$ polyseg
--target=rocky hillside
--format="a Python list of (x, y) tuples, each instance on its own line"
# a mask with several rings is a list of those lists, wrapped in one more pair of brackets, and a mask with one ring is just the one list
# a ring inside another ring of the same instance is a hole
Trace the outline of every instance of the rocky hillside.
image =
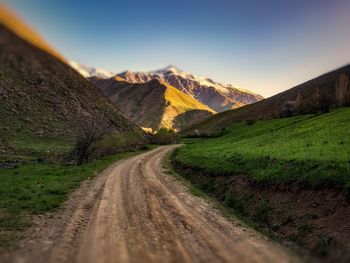
[(236, 108), (262, 100), (263, 97), (246, 90), (241, 89), (232, 85), (226, 85), (213, 81), (212, 79), (200, 77), (185, 72), (173, 66), (168, 66), (166, 68), (145, 73), (141, 72), (134, 72), (126, 71), (117, 75), (129, 82), (136, 83), (144, 83), (152, 79), (156, 79), (164, 81), (181, 91), (189, 95), (210, 108), (217, 112), (220, 112)]
[(121, 133), (138, 132), (142, 134), (141, 130), (134, 124), (123, 116), (113, 103), (106, 97), (87, 80), (65, 63), (41, 48), (37, 47), (21, 38), (9, 29), (2, 23), (0, 27), (0, 128), (0, 150), (4, 151), (20, 146), (20, 139), (26, 140), (33, 137), (40, 138), (54, 138), (74, 139), (74, 130), (86, 120), (93, 119), (99, 128)]
[(238, 109), (228, 111), (217, 114), (200, 123), (195, 125), (183, 132), (188, 135), (197, 133), (204, 134), (215, 134), (232, 123), (241, 121), (265, 119), (280, 117), (283, 110), (286, 104), (289, 105), (295, 103), (298, 96), (302, 107), (306, 108), (303, 113), (307, 113), (311, 111), (307, 109), (316, 104), (325, 104), (330, 107), (337, 107), (336, 88), (340, 80), (340, 76), (345, 76), (348, 80), (350, 77), (350, 65), (346, 66), (325, 74), (285, 91), (266, 99), (253, 104), (242, 107)]
[(120, 81), (119, 77), (107, 79), (103, 79), (94, 77), (90, 79), (93, 84), (101, 89), (103, 93), (109, 97), (124, 113), (128, 117), (137, 124), (145, 129), (157, 130), (163, 127), (179, 130), (187, 126), (192, 125), (210, 116), (215, 113), (213, 110), (173, 87), (165, 82), (157, 80), (153, 80), (143, 83), (132, 83), (124, 81)]

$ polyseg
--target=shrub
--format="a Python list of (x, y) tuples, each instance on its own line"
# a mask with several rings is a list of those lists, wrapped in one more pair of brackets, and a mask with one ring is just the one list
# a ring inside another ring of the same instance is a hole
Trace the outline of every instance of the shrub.
[(336, 97), (337, 101), (340, 106), (346, 106), (346, 107), (350, 106), (350, 92), (349, 77), (345, 74), (344, 73), (339, 76), (338, 84), (337, 82), (336, 87)]
[(214, 130), (210, 132), (200, 132), (200, 131), (196, 129), (194, 132), (194, 134), (190, 134), (183, 137), (190, 138), (217, 138), (227, 134), (229, 132), (224, 128), (226, 127), (219, 127)]
[(96, 143), (96, 156), (101, 156), (114, 154), (121, 151), (125, 147), (126, 143), (126, 139), (124, 135), (116, 133), (112, 133), (112, 134), (105, 135), (101, 140)]
[(141, 135), (136, 132), (125, 134), (115, 133), (117, 132), (113, 133), (107, 134), (97, 142), (96, 143), (96, 150), (94, 154), (94, 157), (98, 157), (103, 156), (114, 154), (118, 152), (134, 150), (138, 149), (144, 145), (144, 141), (140, 140), (140, 136)]
[(156, 132), (158, 133), (152, 134), (150, 136), (150, 142), (153, 144), (159, 144), (163, 145), (166, 144), (170, 144), (178, 142), (178, 135), (173, 131), (169, 129), (163, 128), (161, 128), (161, 129)]

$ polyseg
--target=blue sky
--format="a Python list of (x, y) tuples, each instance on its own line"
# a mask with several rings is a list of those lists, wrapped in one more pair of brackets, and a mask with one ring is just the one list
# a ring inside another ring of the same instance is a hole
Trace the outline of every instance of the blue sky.
[(234, 84), (267, 96), (272, 95), (350, 62), (350, 0), (296, 0), (292, 1), (274, 0), (192, 0), (142, 0), (89, 1), (47, 0), (9, 0), (5, 2), (10, 7), (34, 28), (53, 46), (67, 58), (83, 64), (100, 67), (115, 72), (126, 70), (145, 71), (157, 69), (171, 64), (193, 74), (209, 77), (217, 81)]

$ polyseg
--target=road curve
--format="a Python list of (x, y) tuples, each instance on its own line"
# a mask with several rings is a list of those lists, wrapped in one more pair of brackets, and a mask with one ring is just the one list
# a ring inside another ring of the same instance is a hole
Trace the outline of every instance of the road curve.
[(143, 154), (120, 162), (109, 174), (106, 180), (100, 202), (89, 225), (82, 236), (76, 255), (76, 262), (199, 262), (294, 262), (298, 261), (295, 257), (290, 255), (285, 249), (237, 223), (228, 221), (205, 201), (188, 193), (182, 185), (169, 175), (165, 175), (162, 166), (162, 159), (166, 153), (172, 150), (177, 146), (165, 146)]

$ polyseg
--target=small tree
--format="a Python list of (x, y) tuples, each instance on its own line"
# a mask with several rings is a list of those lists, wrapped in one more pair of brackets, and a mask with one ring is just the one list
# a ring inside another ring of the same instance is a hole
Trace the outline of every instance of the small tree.
[(74, 159), (76, 165), (81, 165), (89, 161), (92, 155), (96, 152), (97, 146), (97, 142), (103, 138), (104, 134), (103, 130), (99, 128), (94, 119), (95, 118), (83, 118), (78, 121), (76, 134), (75, 145), (72, 151), (71, 155)]
[(350, 92), (349, 77), (344, 73), (339, 76), (338, 84), (337, 82), (336, 87), (336, 97), (337, 101), (340, 106), (344, 106), (346, 107), (350, 106)]

